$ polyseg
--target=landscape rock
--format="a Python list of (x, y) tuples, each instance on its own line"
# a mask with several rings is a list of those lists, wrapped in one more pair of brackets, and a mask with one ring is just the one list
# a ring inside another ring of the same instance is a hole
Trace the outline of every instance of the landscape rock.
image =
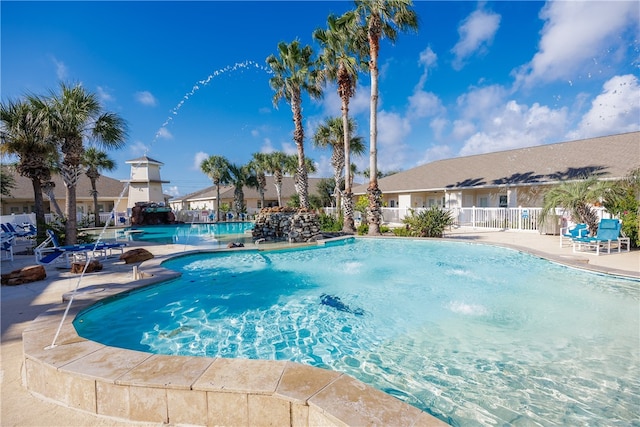
[[(88, 273), (100, 271), (103, 269), (103, 265), (99, 261), (94, 259), (90, 261), (85, 272)], [(78, 274), (83, 272), (85, 266), (85, 262), (73, 262), (71, 268), (71, 273)]]
[(129, 264), (142, 262), (146, 260), (154, 258), (153, 254), (143, 248), (137, 248), (128, 251), (122, 254), (119, 259), (125, 261), (125, 264)]
[(11, 286), (43, 280), (46, 278), (46, 271), (44, 267), (40, 265), (36, 265), (34, 266), (30, 266), (15, 270), (9, 273), (1, 275), (1, 284)]

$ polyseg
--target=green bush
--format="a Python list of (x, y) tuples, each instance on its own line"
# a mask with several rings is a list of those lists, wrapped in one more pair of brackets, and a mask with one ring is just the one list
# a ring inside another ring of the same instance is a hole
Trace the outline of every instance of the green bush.
[(445, 229), (453, 224), (453, 219), (449, 211), (434, 206), (427, 210), (422, 210), (416, 214), (416, 212), (412, 210), (411, 215), (403, 219), (403, 223), (406, 224), (406, 231), (409, 236), (418, 237), (442, 237)]
[(326, 214), (321, 212), (318, 217), (321, 231), (328, 232), (338, 232), (342, 230), (343, 224), (342, 220), (335, 217), (336, 216)]

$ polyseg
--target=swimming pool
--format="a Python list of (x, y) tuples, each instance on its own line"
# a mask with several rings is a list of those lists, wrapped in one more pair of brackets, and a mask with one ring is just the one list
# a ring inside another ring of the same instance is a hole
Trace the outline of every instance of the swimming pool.
[(135, 226), (116, 230), (114, 237), (119, 240), (127, 240), (145, 242), (151, 242), (161, 244), (184, 244), (204, 246), (225, 246), (230, 242), (238, 242), (247, 243), (252, 242), (251, 234), (246, 233), (254, 228), (254, 222), (221, 222), (219, 223), (201, 223), (143, 226)]
[(162, 265), (183, 272), (183, 278), (106, 300), (80, 314), (73, 323), (80, 335), (108, 345), (165, 354), (293, 360), (315, 366), (342, 371), (456, 425), (516, 424), (521, 423), (560, 424), (627, 425), (636, 419), (640, 392), (639, 293), (638, 282), (569, 269), (519, 252), (495, 247), (456, 242), (359, 239), (323, 248), (266, 252), (250, 251), (182, 256)]

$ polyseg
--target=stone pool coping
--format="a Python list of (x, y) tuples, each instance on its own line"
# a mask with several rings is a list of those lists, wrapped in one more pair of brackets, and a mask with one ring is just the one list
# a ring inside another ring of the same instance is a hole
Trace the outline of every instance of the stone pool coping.
[[(32, 393), (66, 406), (96, 415), (134, 422), (142, 422), (201, 425), (353, 426), (357, 425), (444, 426), (448, 424), (396, 398), (342, 373), (285, 361), (213, 358), (159, 355), (107, 346), (79, 337), (71, 322), (79, 312), (96, 302), (113, 295), (175, 278), (181, 274), (164, 268), (160, 264), (168, 258), (145, 260), (141, 278), (126, 284), (109, 284), (88, 286), (73, 294), (73, 302), (61, 326), (67, 304), (63, 302), (41, 314), (23, 331), (24, 377), (26, 386)], [(195, 250), (175, 254), (180, 256), (213, 251), (209, 250)], [(62, 300), (68, 300), (72, 295), (66, 293)], [(53, 348), (51, 343), (59, 329)]]

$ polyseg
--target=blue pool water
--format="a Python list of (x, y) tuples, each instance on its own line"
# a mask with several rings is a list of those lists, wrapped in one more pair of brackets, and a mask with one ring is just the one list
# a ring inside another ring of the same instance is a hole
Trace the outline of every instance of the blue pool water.
[(183, 273), (181, 278), (104, 301), (84, 311), (73, 322), (80, 335), (108, 345), (163, 354), (290, 360), (346, 373), (455, 425), (631, 425), (638, 422), (640, 402), (640, 283), (566, 268), (520, 252), (495, 247), (454, 242), (383, 239), (358, 239), (316, 248), (280, 251), (251, 251), (200, 254), (179, 257), (162, 264)]
[(136, 241), (151, 242), (161, 244), (174, 244), (205, 245), (219, 246), (224, 245), (231, 241), (240, 241), (244, 243), (251, 242), (251, 234), (246, 233), (254, 228), (253, 222), (221, 222), (219, 223), (199, 223), (187, 224), (140, 226), (130, 227), (118, 230), (116, 235), (118, 239), (124, 239)]

